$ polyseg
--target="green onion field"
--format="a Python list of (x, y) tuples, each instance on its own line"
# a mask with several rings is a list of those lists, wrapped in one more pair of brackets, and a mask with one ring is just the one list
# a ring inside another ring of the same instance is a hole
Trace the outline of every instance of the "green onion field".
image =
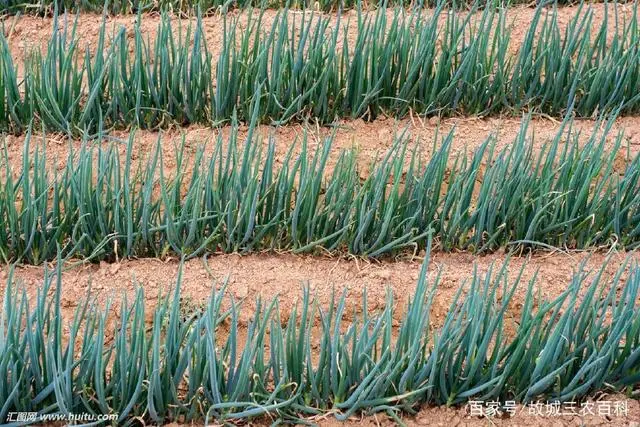
[(0, 0), (0, 426), (45, 425), (452, 425), (632, 425), (640, 421), (640, 16), (637, 2), (360, 1), (150, 0)]

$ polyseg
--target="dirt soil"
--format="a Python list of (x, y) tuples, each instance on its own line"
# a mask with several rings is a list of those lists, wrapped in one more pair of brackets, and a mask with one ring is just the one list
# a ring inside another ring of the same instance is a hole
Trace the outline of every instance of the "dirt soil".
[[(53, 18), (44, 18), (33, 16), (16, 16), (5, 18), (5, 33), (8, 38), (10, 50), (14, 58), (21, 58), (35, 48), (44, 52), (53, 27)], [(507, 24), (511, 26), (511, 41), (509, 49), (512, 54), (517, 53), (526, 35), (535, 13), (535, 8), (524, 5), (510, 6), (506, 14)], [(83, 53), (87, 45), (91, 50), (95, 49), (99, 34), (98, 30), (104, 18), (98, 14), (83, 14), (76, 27), (76, 34), (80, 42), (79, 47)], [(208, 48), (213, 58), (217, 57), (223, 42), (224, 17), (218, 14), (203, 18), (203, 26)], [(115, 30), (124, 26), (130, 38), (137, 19), (136, 15), (107, 16), (107, 36), (115, 35)], [(590, 6), (593, 10), (593, 28), (599, 28), (608, 9), (608, 26), (612, 31), (615, 27), (614, 10), (614, 3), (607, 4), (599, 3)], [(156, 13), (142, 14), (141, 25), (142, 33), (153, 42), (160, 20), (160, 14)], [(352, 46), (357, 34), (357, 10), (348, 10), (343, 13), (341, 25), (347, 25), (347, 36)], [(561, 35), (567, 26), (580, 10), (576, 5), (558, 8), (558, 22)], [(235, 10), (226, 15), (228, 23), (235, 17), (239, 18), (239, 30), (246, 28), (249, 14), (245, 11)], [(272, 9), (264, 11), (262, 28), (269, 29), (281, 12)], [(634, 12), (633, 3), (617, 5), (619, 22), (632, 16)], [(326, 18), (330, 20), (330, 28), (336, 25), (337, 14), (329, 14), (315, 11), (313, 19)], [(173, 17), (175, 31), (180, 26), (185, 29), (194, 19)], [(292, 10), (288, 12), (289, 16), (299, 22), (303, 15), (301, 11)], [(394, 8), (388, 8), (387, 15), (389, 25), (393, 19)], [(439, 20), (444, 27), (447, 17), (447, 12), (443, 12)], [(68, 15), (66, 23), (74, 25), (75, 15)], [(422, 13), (427, 17), (433, 14), (433, 9), (425, 9)], [(470, 22), (477, 22), (482, 13), (478, 11)], [(582, 8), (581, 13), (585, 12), (586, 8)], [(60, 25), (65, 23), (61, 18)], [(307, 12), (306, 19), (311, 15)], [(254, 11), (255, 16), (260, 12)]]
[[(199, 306), (205, 304), (213, 291), (227, 282), (227, 294), (237, 300), (244, 299), (240, 322), (245, 325), (258, 297), (268, 300), (279, 297), (284, 322), (295, 305), (301, 301), (303, 287), (308, 284), (313, 294), (323, 306), (327, 306), (334, 290), (338, 297), (345, 290), (348, 304), (354, 309), (345, 311), (347, 319), (360, 311), (362, 292), (367, 289), (369, 309), (373, 312), (384, 307), (387, 289), (392, 289), (396, 299), (394, 319), (399, 320), (414, 291), (422, 262), (420, 256), (380, 262), (371, 262), (357, 259), (263, 253), (242, 256), (237, 254), (215, 255), (187, 261), (183, 269), (182, 299), (185, 304)], [(139, 287), (144, 288), (146, 300), (153, 306), (159, 294), (166, 294), (171, 291), (179, 270), (177, 260), (142, 259), (78, 266), (63, 273), (62, 305), (69, 317), (82, 300), (79, 296), (86, 295), (90, 281), (92, 293), (102, 305), (110, 298), (116, 302), (126, 293), (130, 299)], [(555, 298), (564, 290), (583, 261), (586, 271), (595, 271), (610, 257), (606, 270), (606, 277), (611, 277), (626, 260), (640, 262), (640, 252), (628, 253), (559, 253), (540, 253), (527, 257), (515, 257), (509, 260), (508, 276), (513, 281), (523, 268), (522, 285), (517, 289), (512, 306), (512, 316), (519, 316), (526, 291), (526, 283), (537, 273), (536, 289), (547, 299)], [(433, 301), (431, 321), (435, 327), (440, 326), (458, 288), (472, 277), (474, 269), (483, 274), (492, 267), (495, 273), (508, 257), (498, 253), (480, 257), (467, 253), (434, 253), (428, 275), (429, 283), (434, 283), (437, 273), (441, 273), (441, 281)], [(43, 276), (43, 268), (36, 266), (17, 266), (14, 271), (15, 282), (24, 284), (30, 297), (34, 298)], [(9, 271), (4, 265), (0, 270), (0, 280), (4, 282)]]
[[(311, 154), (328, 138), (335, 132), (335, 136), (327, 166), (331, 170), (343, 150), (356, 149), (360, 173), (366, 173), (373, 162), (382, 158), (398, 137), (403, 136), (411, 141), (410, 146), (417, 145), (424, 158), (429, 158), (435, 147), (439, 147), (449, 132), (453, 132), (450, 161), (454, 161), (457, 155), (470, 155), (489, 138), (495, 138), (497, 150), (505, 149), (515, 141), (523, 123), (520, 119), (498, 117), (481, 119), (460, 117), (443, 119), (435, 118), (425, 120), (414, 117), (401, 120), (380, 118), (372, 122), (360, 120), (343, 120), (334, 127), (311, 126), (292, 124), (285, 126), (260, 126), (257, 133), (265, 148), (271, 139), (275, 143), (277, 164), (281, 162), (291, 145), (295, 144), (294, 153), (299, 153), (302, 141), (306, 132), (308, 149)], [(208, 155), (213, 151), (217, 137), (221, 134), (225, 143), (231, 131), (231, 126), (211, 128), (196, 125), (185, 128), (176, 128), (160, 131), (137, 130), (134, 134), (133, 154), (135, 158), (153, 153), (160, 138), (165, 170), (170, 175), (175, 169), (175, 147), (181, 145), (184, 138), (186, 156), (193, 155), (200, 146)], [(640, 153), (640, 117), (622, 117), (617, 119), (607, 138), (607, 151), (612, 150), (618, 134), (624, 135), (615, 166), (618, 172), (623, 172), (628, 157), (634, 157)], [(70, 150), (78, 152), (84, 142), (59, 134), (43, 134), (35, 132), (31, 138), (29, 153), (45, 146), (50, 165), (60, 170), (66, 166)], [(556, 120), (537, 117), (532, 119), (527, 132), (527, 138), (533, 145), (534, 152), (540, 152), (543, 146), (554, 138), (562, 125)], [(15, 136), (8, 135), (3, 138), (6, 143), (8, 159), (15, 175), (21, 171), (26, 135)], [(105, 147), (114, 143), (121, 155), (126, 154), (128, 138), (132, 135), (127, 131), (114, 131), (100, 144)], [(583, 144), (596, 129), (596, 122), (592, 120), (575, 120), (573, 130)], [(247, 126), (240, 126), (238, 143), (243, 144), (246, 136)], [(189, 163), (185, 162), (185, 173), (190, 171)], [(566, 141), (566, 129), (561, 140)]]

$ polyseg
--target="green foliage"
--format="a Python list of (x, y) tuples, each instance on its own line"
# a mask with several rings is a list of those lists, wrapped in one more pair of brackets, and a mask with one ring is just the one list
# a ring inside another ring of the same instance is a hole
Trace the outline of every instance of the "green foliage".
[[(599, 271), (588, 275), (582, 264), (559, 297), (550, 302), (535, 294), (535, 277), (525, 284), (521, 275), (510, 281), (507, 274), (508, 263), (482, 274), (475, 271), (468, 284), (461, 286), (440, 328), (432, 329), (429, 309), (440, 278), (429, 284), (426, 273), (430, 261), (428, 251), (414, 292), (397, 328), (393, 326), (394, 297), (390, 289), (383, 310), (369, 313), (365, 290), (362, 305), (348, 321), (345, 313), (351, 310), (344, 296), (331, 298), (328, 308), (319, 305), (305, 286), (303, 299), (296, 304), (287, 322), (282, 322), (278, 298), (265, 305), (259, 300), (242, 341), (238, 333), (241, 306), (232, 299), (226, 301), (224, 285), (202, 308), (184, 314), (179, 304), (183, 276), (179, 273), (173, 295), (165, 295), (152, 312), (153, 326), (146, 330), (147, 309), (143, 289), (139, 289), (133, 301), (122, 300), (111, 341), (110, 307), (100, 308), (90, 296), (78, 306), (72, 319), (63, 316), (60, 307), (62, 261), (52, 273), (47, 271), (33, 307), (23, 288), (13, 285), (13, 269), (8, 278), (0, 326), (0, 420), (10, 411), (37, 411), (41, 413), (68, 413), (119, 414), (118, 425), (127, 425), (141, 419), (155, 423), (196, 420), (221, 421), (245, 420), (268, 414), (274, 420), (294, 422), (302, 417), (328, 413), (342, 420), (359, 412), (415, 413), (422, 404), (461, 404), (471, 399), (531, 401), (541, 399), (576, 401), (602, 389), (632, 392), (640, 381), (640, 311), (639, 302), (640, 268), (624, 264), (610, 281)], [(519, 319), (512, 318), (513, 296), (524, 284), (527, 288)], [(508, 333), (506, 327), (515, 321), (516, 328)], [(68, 341), (61, 332), (69, 327)], [(627, 279), (620, 279), (626, 268)]]
[[(99, 13), (105, 11), (111, 14), (123, 14), (159, 11), (170, 11), (176, 13), (188, 13), (198, 10), (214, 13), (220, 10), (227, 10), (231, 8), (243, 8), (254, 7), (277, 8), (283, 7), (298, 8), (318, 8), (324, 11), (333, 11), (343, 8), (398, 6), (413, 8), (428, 7), (437, 7), (440, 2), (436, 0), (393, 0), (389, 1), (371, 0), (320, 0), (316, 1), (306, 0), (125, 0), (112, 0), (107, 2), (95, 0), (0, 0), (0, 13), (28, 13), (44, 15), (54, 14), (56, 10), (64, 10)], [(450, 7), (463, 7), (468, 8), (486, 3), (470, 0), (444, 1)], [(567, 5), (578, 4), (579, 0), (557, 0), (558, 4)], [(531, 4), (526, 0), (512, 0), (508, 4)]]
[(23, 163), (18, 171), (12, 170), (7, 155), (0, 166), (0, 255), (5, 262), (18, 261), (37, 264), (55, 258), (59, 245), (64, 256), (92, 259), (147, 256), (164, 257), (169, 252), (190, 258), (208, 252), (249, 252), (259, 250), (288, 250), (298, 253), (320, 250), (372, 257), (425, 248), (427, 230), (432, 229), (440, 249), (486, 252), (501, 248), (520, 249), (545, 247), (576, 248), (611, 247), (633, 249), (640, 245), (640, 155), (620, 163), (624, 134), (617, 134), (609, 152), (606, 148), (614, 120), (596, 122), (592, 133), (584, 140), (567, 117), (554, 138), (535, 151), (529, 133), (527, 117), (511, 146), (497, 151), (493, 134), (473, 153), (449, 154), (455, 131), (434, 140), (432, 153), (421, 152), (404, 132), (397, 133), (390, 151), (366, 171), (357, 166), (357, 152), (350, 150), (342, 151), (332, 169), (327, 164), (334, 136), (327, 137), (313, 153), (309, 152), (306, 133), (277, 161), (273, 137), (266, 146), (251, 126), (243, 145), (235, 125), (226, 141), (220, 132), (205, 156), (204, 144), (189, 154), (180, 143), (175, 149), (175, 173), (167, 174), (160, 138), (151, 153), (139, 153), (132, 133), (125, 150), (117, 150), (124, 143), (84, 142), (79, 150), (70, 149), (64, 168), (50, 168), (59, 163), (45, 152), (46, 144), (33, 147), (30, 133), (25, 137)]
[[(325, 124), (346, 116), (372, 119), (382, 114), (402, 117), (411, 112), (423, 115), (486, 115), (527, 111), (561, 117), (570, 107), (581, 118), (619, 109), (622, 115), (640, 112), (640, 35), (635, 4), (631, 19), (620, 20), (616, 6), (607, 7), (601, 26), (593, 24), (593, 9), (581, 5), (562, 35), (556, 9), (537, 8), (518, 54), (510, 53), (511, 25), (508, 9), (494, 6), (451, 14), (441, 6), (431, 13), (381, 8), (374, 12), (357, 11), (354, 22), (346, 22), (341, 13), (333, 24), (329, 16), (307, 11), (293, 14), (287, 10), (279, 11), (271, 24), (262, 11), (224, 17), (222, 44), (217, 58), (208, 49), (201, 16), (182, 29), (164, 13), (158, 27), (156, 40), (150, 41), (142, 32), (140, 15), (131, 35), (121, 28), (107, 38), (106, 22), (102, 25), (96, 54), (82, 53), (71, 23), (59, 28), (57, 19), (47, 52), (26, 59), (24, 79), (18, 79), (16, 62), (11, 58), (4, 36), (0, 37), (0, 129), (18, 133), (24, 131), (34, 116), (48, 129), (74, 134), (106, 128), (133, 126), (155, 128), (175, 124), (227, 122), (236, 114), (240, 120), (250, 121), (254, 106), (259, 104), (258, 116), (261, 122), (276, 123), (313, 119)], [(354, 40), (345, 29), (349, 25), (358, 33)]]

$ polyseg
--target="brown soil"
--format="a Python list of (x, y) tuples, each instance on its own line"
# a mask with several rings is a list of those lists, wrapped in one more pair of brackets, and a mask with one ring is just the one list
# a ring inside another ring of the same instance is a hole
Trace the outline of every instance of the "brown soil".
[[(458, 155), (469, 155), (490, 137), (495, 136), (497, 151), (509, 147), (515, 140), (521, 128), (522, 120), (496, 117), (483, 119), (459, 118), (421, 120), (417, 118), (397, 120), (383, 118), (370, 122), (359, 120), (343, 120), (335, 128), (292, 125), (280, 127), (262, 126), (257, 130), (265, 147), (272, 135), (276, 146), (276, 160), (281, 161), (292, 144), (296, 143), (295, 153), (299, 153), (302, 140), (306, 131), (309, 152), (313, 153), (323, 141), (335, 131), (335, 137), (327, 165), (331, 169), (337, 160), (340, 152), (346, 149), (357, 150), (360, 170), (365, 173), (373, 161), (381, 159), (399, 135), (406, 129), (405, 136), (417, 145), (426, 158), (430, 156), (436, 142), (437, 147), (451, 130), (454, 135), (451, 148), (451, 162)], [(184, 137), (186, 154), (194, 154), (198, 147), (204, 146), (206, 154), (212, 152), (217, 136), (221, 133), (225, 142), (231, 131), (230, 126), (215, 129), (199, 126), (191, 126), (187, 128), (170, 129), (162, 132), (137, 130), (134, 135), (134, 156), (147, 156), (155, 150), (157, 142), (161, 137), (164, 165), (168, 174), (175, 170), (175, 147), (180, 145)], [(624, 169), (627, 157), (640, 154), (640, 117), (624, 117), (617, 119), (615, 125), (608, 138), (608, 150), (612, 150), (619, 131), (625, 134), (616, 164), (619, 173)], [(60, 170), (66, 166), (70, 149), (77, 153), (84, 142), (80, 140), (70, 140), (65, 136), (57, 134), (44, 135), (37, 133), (32, 136), (30, 147), (31, 154), (44, 143), (50, 164)], [(528, 137), (537, 152), (556, 135), (561, 123), (551, 119), (534, 118), (529, 125)], [(14, 173), (19, 173), (21, 169), (25, 136), (5, 136), (8, 158)], [(105, 147), (115, 140), (120, 154), (125, 154), (130, 133), (126, 131), (115, 131), (102, 143)], [(575, 120), (574, 131), (580, 131), (579, 140), (584, 143), (595, 129), (595, 122), (590, 120)], [(239, 142), (244, 144), (247, 126), (241, 126), (239, 133)], [(190, 169), (187, 161), (186, 172)]]
[[(6, 18), (5, 31), (9, 38), (9, 46), (14, 58), (21, 58), (35, 48), (44, 51), (51, 34), (54, 18), (43, 18), (32, 16), (16, 16)], [(509, 48), (512, 53), (516, 53), (523, 41), (535, 12), (535, 8), (524, 5), (510, 7), (507, 13), (507, 22), (511, 27), (511, 43)], [(97, 14), (83, 14), (77, 25), (76, 33), (80, 41), (79, 47), (84, 51), (85, 45), (94, 50), (98, 39), (98, 29), (102, 22), (102, 16)], [(203, 18), (203, 25), (209, 50), (216, 59), (223, 39), (224, 18), (220, 14)], [(593, 24), (596, 29), (603, 21), (606, 9), (609, 8), (609, 28), (615, 29), (613, 4), (606, 5), (601, 3), (592, 5), (593, 11)], [(130, 36), (137, 19), (135, 15), (107, 17), (107, 30), (126, 27)], [(143, 34), (153, 40), (160, 21), (159, 13), (142, 14), (141, 25)], [(580, 9), (576, 6), (558, 8), (558, 20), (561, 35)], [(352, 42), (356, 38), (357, 10), (350, 10), (343, 13), (342, 25), (348, 25), (348, 39)], [(633, 4), (617, 4), (619, 19), (629, 18), (634, 13)], [(270, 28), (279, 12), (271, 9), (264, 12), (262, 29)], [(236, 16), (240, 17), (240, 28), (246, 28), (248, 12), (237, 10), (227, 14), (227, 18)], [(320, 16), (330, 19), (331, 25), (335, 25), (337, 18), (335, 14), (327, 14), (320, 12), (314, 12), (316, 19)], [(184, 29), (192, 19), (177, 18), (173, 18), (176, 30), (181, 23)], [(303, 15), (301, 11), (288, 11), (289, 15), (296, 18), (298, 22)], [(73, 26), (75, 16), (69, 14), (67, 22)], [(394, 11), (391, 7), (387, 12), (390, 24)], [(447, 12), (441, 14), (440, 20), (445, 24)], [(423, 13), (428, 16), (433, 14), (433, 10), (426, 9)], [(474, 20), (481, 16), (481, 11), (474, 15)], [(109, 37), (113, 32), (106, 32)]]
[[(348, 304), (358, 311), (363, 290), (367, 289), (369, 309), (373, 312), (384, 307), (387, 288), (391, 289), (396, 297), (395, 318), (399, 320), (404, 308), (412, 296), (421, 266), (420, 257), (380, 262), (370, 262), (354, 259), (267, 253), (247, 255), (212, 255), (205, 259), (189, 260), (184, 266), (181, 292), (184, 304), (198, 306), (205, 304), (212, 291), (227, 281), (227, 294), (244, 301), (240, 323), (246, 323), (258, 297), (268, 300), (278, 295), (283, 316), (286, 321), (295, 304), (300, 302), (303, 286), (308, 283), (312, 293), (324, 307), (328, 304), (334, 290), (338, 298), (345, 290)], [(177, 276), (179, 263), (175, 260), (141, 259), (109, 264), (105, 263), (88, 265), (72, 268), (63, 273), (62, 304), (69, 316), (86, 294), (90, 281), (93, 294), (100, 304), (111, 298), (117, 301), (125, 293), (131, 298), (138, 287), (142, 287), (150, 304), (154, 305), (158, 295), (170, 292)], [(524, 266), (522, 284), (517, 290), (513, 302), (513, 314), (518, 315), (526, 290), (526, 283), (537, 273), (536, 287), (546, 299), (555, 298), (565, 290), (573, 274), (584, 260), (586, 271), (596, 271), (605, 261), (608, 255), (601, 253), (574, 253), (537, 254), (529, 257), (512, 258), (509, 262), (509, 279), (514, 280)], [(469, 281), (475, 268), (482, 274), (492, 266), (495, 273), (506, 259), (504, 254), (495, 254), (479, 257), (466, 253), (435, 253), (432, 257), (428, 278), (431, 284), (439, 272), (443, 275), (432, 305), (434, 327), (441, 324), (459, 286)], [(13, 274), (16, 281), (25, 285), (28, 294), (32, 299), (42, 281), (43, 268), (34, 266), (17, 266)], [(627, 257), (640, 262), (640, 252), (628, 253), (613, 253), (606, 269), (607, 277), (611, 276)], [(9, 268), (2, 266), (0, 270), (0, 280), (6, 280)]]

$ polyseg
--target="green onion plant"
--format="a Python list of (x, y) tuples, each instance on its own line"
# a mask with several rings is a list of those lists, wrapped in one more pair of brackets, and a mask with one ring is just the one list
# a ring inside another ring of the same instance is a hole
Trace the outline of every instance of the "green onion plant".
[(430, 228), (440, 250), (466, 250), (478, 253), (505, 250), (615, 248), (632, 250), (640, 245), (640, 155), (623, 160), (624, 133), (613, 133), (614, 117), (596, 122), (590, 134), (575, 130), (572, 118), (565, 119), (554, 137), (534, 151), (528, 116), (511, 144), (498, 151), (494, 134), (471, 153), (450, 154), (456, 129), (426, 145), (399, 130), (388, 152), (368, 167), (359, 165), (357, 152), (352, 149), (336, 154), (334, 167), (328, 167), (334, 135), (326, 137), (317, 150), (310, 150), (306, 131), (280, 156), (273, 136), (265, 144), (253, 125), (242, 142), (236, 125), (225, 139), (221, 132), (211, 141), (189, 152), (179, 142), (174, 150), (175, 167), (168, 171), (163, 154), (161, 135), (151, 153), (139, 153), (133, 132), (127, 142), (84, 141), (79, 148), (70, 146), (67, 159), (52, 158), (46, 151), (46, 142), (35, 146), (30, 132), (25, 137), (22, 165), (11, 164), (6, 150), (0, 169), (0, 256), (4, 262), (40, 263), (55, 258), (59, 247), (63, 255), (93, 260), (178, 254), (187, 258), (213, 252), (291, 251), (296, 253), (322, 251), (371, 257), (424, 250)]
[(122, 28), (107, 31), (106, 18), (100, 29), (97, 46), (82, 47), (71, 22), (55, 17), (53, 33), (46, 52), (37, 52), (24, 59), (24, 78), (19, 78), (17, 60), (11, 57), (5, 35), (0, 36), (0, 129), (16, 133), (24, 132), (33, 117), (48, 129), (77, 135), (118, 127), (158, 128), (176, 124), (230, 122), (235, 113), (240, 121), (250, 122), (254, 105), (259, 105), (259, 121), (278, 124), (309, 119), (328, 124), (340, 118), (375, 118), (381, 115), (403, 117), (410, 113), (428, 116), (463, 114), (480, 116), (529, 112), (561, 117), (571, 109), (578, 116), (591, 118), (613, 110), (630, 116), (640, 110), (640, 34), (636, 3), (631, 17), (620, 16), (618, 5), (606, 6), (601, 24), (594, 24), (594, 9), (581, 4), (562, 34), (557, 7), (537, 7), (518, 53), (510, 52), (512, 22), (507, 8), (492, 6), (453, 14), (442, 5), (427, 14), (419, 10), (381, 8), (369, 13), (360, 8), (349, 19), (341, 12), (334, 18), (308, 10), (291, 14), (287, 8), (266, 19), (264, 10), (250, 10), (237, 15), (223, 15), (221, 46), (214, 53), (208, 44), (201, 13), (185, 25), (166, 14), (162, 14), (153, 42), (141, 31), (142, 14), (129, 32)]
[[(13, 268), (8, 276), (0, 322), (0, 420), (10, 412), (117, 414), (115, 425), (130, 425), (141, 421), (153, 423), (203, 421), (207, 423), (245, 422), (266, 417), (275, 422), (303, 422), (311, 417), (329, 415), (341, 420), (360, 414), (386, 413), (394, 419), (417, 412), (423, 405), (461, 405), (470, 400), (531, 402), (539, 400), (578, 402), (603, 389), (635, 395), (640, 381), (640, 270), (635, 263), (625, 262), (610, 280), (601, 270), (589, 273), (581, 264), (563, 292), (550, 301), (535, 291), (536, 279), (508, 278), (508, 262), (483, 273), (475, 272), (459, 289), (441, 324), (435, 327), (430, 320), (431, 304), (440, 280), (428, 281), (429, 248), (414, 293), (400, 315), (394, 312), (396, 302), (390, 289), (382, 310), (370, 311), (365, 290), (360, 310), (354, 310), (344, 296), (333, 295), (328, 306), (320, 305), (305, 285), (302, 299), (295, 304), (286, 322), (277, 298), (265, 302), (258, 300), (241, 340), (239, 318), (242, 309), (238, 302), (226, 296), (224, 285), (202, 306), (185, 311), (181, 304), (182, 273), (178, 274), (173, 292), (161, 297), (154, 309), (148, 307), (141, 287), (131, 302), (124, 297), (115, 314), (109, 305), (102, 307), (90, 295), (76, 307), (73, 316), (61, 309), (62, 257), (53, 271), (47, 271), (35, 299), (29, 299), (23, 285), (15, 284)], [(521, 286), (526, 288), (518, 316), (514, 295)], [(400, 323), (394, 327), (394, 316), (400, 316)]]

